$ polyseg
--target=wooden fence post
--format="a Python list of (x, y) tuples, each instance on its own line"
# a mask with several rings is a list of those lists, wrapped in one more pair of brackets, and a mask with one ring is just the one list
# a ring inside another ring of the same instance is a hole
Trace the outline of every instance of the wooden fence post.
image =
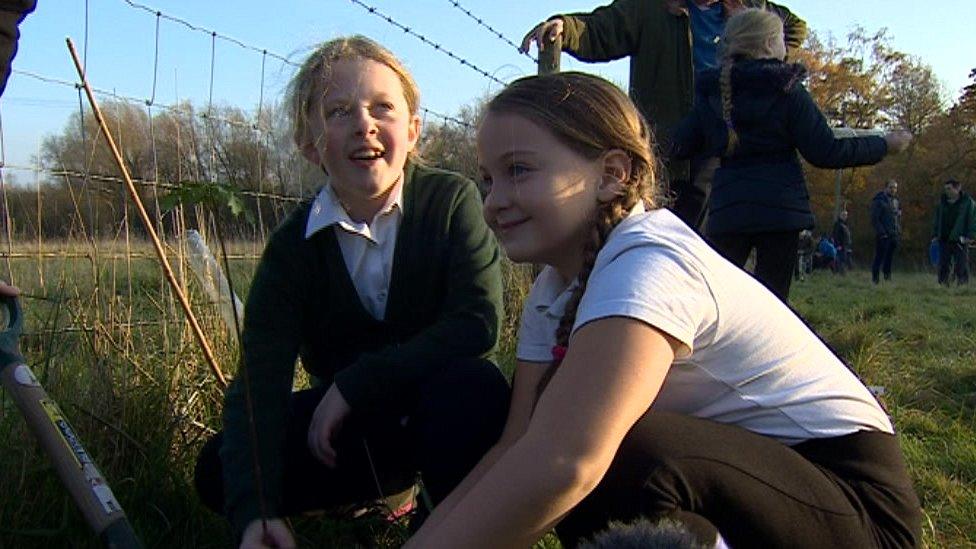
[(544, 46), (544, 49), (540, 46), (538, 57), (538, 74), (541, 75), (556, 73), (560, 71), (560, 61), (562, 46), (562, 35), (556, 37), (556, 40)]

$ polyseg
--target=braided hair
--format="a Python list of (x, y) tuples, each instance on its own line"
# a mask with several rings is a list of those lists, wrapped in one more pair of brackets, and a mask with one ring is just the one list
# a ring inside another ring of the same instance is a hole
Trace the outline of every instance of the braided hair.
[(754, 59), (770, 56), (769, 41), (784, 32), (782, 19), (774, 13), (763, 9), (752, 8), (739, 11), (726, 22), (724, 31), (720, 41), (719, 54), (721, 65), (719, 79), (721, 98), (722, 114), (728, 136), (724, 156), (729, 156), (734, 153), (739, 143), (739, 138), (734, 126), (732, 114), (732, 86), (731, 75), (735, 62), (740, 59)]
[(599, 77), (579, 72), (563, 72), (548, 75), (527, 77), (515, 81), (491, 100), (487, 106), (487, 112), (517, 114), (548, 130), (563, 144), (585, 158), (595, 160), (609, 150), (623, 150), (629, 157), (631, 169), (618, 194), (612, 200), (600, 203), (591, 221), (583, 251), (584, 261), (577, 280), (578, 284), (568, 302), (555, 334), (556, 346), (553, 352), (553, 360), (539, 387), (540, 394), (554, 373), (567, 348), (579, 305), (597, 256), (611, 231), (641, 201), (649, 210), (663, 206), (665, 192), (656, 177), (656, 158), (652, 151), (652, 138), (648, 124), (625, 93), (613, 84)]

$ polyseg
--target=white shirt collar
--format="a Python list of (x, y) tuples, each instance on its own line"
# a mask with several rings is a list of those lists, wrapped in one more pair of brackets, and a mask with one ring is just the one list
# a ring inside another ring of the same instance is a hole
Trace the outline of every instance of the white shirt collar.
[(348, 213), (342, 205), (329, 182), (324, 185), (313, 202), (306, 225), (305, 238), (309, 238), (317, 232), (332, 225), (338, 225), (352, 232), (363, 234), (368, 237), (368, 226), (379, 217), (396, 211), (403, 212), (403, 186), (404, 174), (399, 179), (386, 201), (374, 218), (367, 223), (360, 223), (352, 220)]

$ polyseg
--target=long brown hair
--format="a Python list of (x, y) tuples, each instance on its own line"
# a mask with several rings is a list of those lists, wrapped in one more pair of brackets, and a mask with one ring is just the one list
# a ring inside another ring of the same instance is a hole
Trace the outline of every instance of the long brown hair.
[[(592, 223), (584, 249), (584, 262), (578, 278), (579, 283), (567, 305), (556, 332), (556, 346), (563, 349), (567, 347), (579, 304), (598, 253), (612, 230), (640, 200), (649, 210), (663, 206), (664, 190), (656, 177), (657, 161), (652, 149), (652, 137), (648, 124), (627, 95), (615, 85), (599, 77), (579, 72), (563, 72), (548, 75), (527, 77), (514, 81), (487, 104), (487, 112), (517, 114), (548, 130), (563, 144), (587, 159), (594, 160), (609, 150), (623, 150), (631, 161), (631, 170), (620, 194), (611, 200), (600, 204)], [(554, 356), (554, 361), (540, 386), (540, 393), (554, 372), (562, 357)]]

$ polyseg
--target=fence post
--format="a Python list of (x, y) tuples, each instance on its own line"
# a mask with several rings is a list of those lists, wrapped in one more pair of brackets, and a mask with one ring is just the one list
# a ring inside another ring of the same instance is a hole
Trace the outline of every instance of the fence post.
[(560, 71), (560, 61), (562, 46), (562, 36), (558, 35), (554, 41), (546, 45), (543, 50), (542, 44), (540, 44), (538, 59), (538, 74), (541, 75), (556, 73)]

